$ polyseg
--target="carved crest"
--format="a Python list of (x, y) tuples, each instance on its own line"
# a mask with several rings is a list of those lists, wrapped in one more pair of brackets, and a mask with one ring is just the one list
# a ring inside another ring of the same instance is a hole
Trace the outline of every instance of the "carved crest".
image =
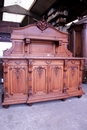
[(48, 23), (43, 19), (39, 21), (36, 23), (36, 26), (42, 31), (43, 31), (49, 27), (50, 26), (52, 25)]

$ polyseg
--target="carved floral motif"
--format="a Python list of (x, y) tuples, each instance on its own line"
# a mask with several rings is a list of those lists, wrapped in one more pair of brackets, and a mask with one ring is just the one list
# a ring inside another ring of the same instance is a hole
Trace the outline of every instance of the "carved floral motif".
[(19, 82), (19, 78), (21, 74), (21, 68), (17, 67), (16, 69), (15, 67), (15, 71), (17, 82)]
[(44, 68), (41, 66), (40, 65), (37, 69), (37, 70), (39, 77), (40, 78), (41, 78)]
[(72, 66), (68, 67), (71, 68), (71, 73), (72, 77), (75, 76), (76, 69), (78, 69), (78, 66)]
[(53, 68), (56, 76), (57, 78), (58, 73), (61, 68), (61, 67), (56, 66)]

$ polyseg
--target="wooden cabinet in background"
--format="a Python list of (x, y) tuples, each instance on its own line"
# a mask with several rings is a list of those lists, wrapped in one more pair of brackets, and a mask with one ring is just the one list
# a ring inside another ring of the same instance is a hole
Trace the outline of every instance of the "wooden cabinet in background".
[(83, 72), (83, 83), (86, 83), (87, 81), (87, 59), (86, 61), (87, 55), (87, 24), (86, 23), (82, 23), (80, 24), (72, 24), (68, 30), (69, 34), (69, 46), (68, 44), (69, 49), (72, 53), (74, 57), (84, 57), (85, 59), (85, 66)]
[(82, 57), (83, 56), (82, 49), (82, 24), (78, 25), (79, 24), (72, 24), (68, 30), (69, 34), (69, 46), (68, 44), (69, 48), (69, 49), (72, 53), (74, 57)]
[(11, 35), (12, 47), (4, 52), (3, 62), (4, 74), (4, 96), (2, 104), (3, 106), (7, 106), (11, 104), (27, 103), (28, 104), (32, 103), (57, 99), (63, 99), (63, 100), (69, 97), (76, 96), (82, 96), (84, 93), (81, 87), (82, 81), (82, 72), (84, 65), (84, 58), (78, 57), (80, 58), (72, 57), (72, 53), (67, 49), (68, 39), (68, 33), (64, 33), (57, 30), (43, 20), (39, 21), (35, 24), (20, 28), (14, 28)]

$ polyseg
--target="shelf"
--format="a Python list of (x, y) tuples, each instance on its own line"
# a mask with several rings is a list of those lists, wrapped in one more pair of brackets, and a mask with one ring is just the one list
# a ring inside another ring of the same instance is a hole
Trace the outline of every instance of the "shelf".
[(66, 9), (64, 8), (66, 7), (59, 6), (61, 7), (54, 9), (56, 8), (53, 8), (48, 12), (47, 17), (47, 22), (52, 23), (53, 27), (54, 26), (61, 24), (63, 25), (66, 24), (66, 20), (68, 16), (68, 13)]
[(55, 15), (53, 13), (49, 18), (48, 16), (47, 22), (52, 22), (56, 20), (57, 20), (57, 19), (62, 17), (63, 18), (67, 18), (67, 16), (62, 14), (58, 14), (57, 11)]
[(67, 23), (60, 22), (58, 23), (57, 23), (53, 25), (54, 27), (59, 26), (63, 26)]

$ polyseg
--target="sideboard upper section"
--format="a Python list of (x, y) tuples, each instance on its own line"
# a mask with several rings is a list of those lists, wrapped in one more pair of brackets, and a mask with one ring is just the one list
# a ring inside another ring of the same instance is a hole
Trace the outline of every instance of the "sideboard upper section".
[(4, 56), (27, 56), (49, 56), (66, 57), (72, 57), (72, 53), (67, 49), (68, 39), (68, 33), (61, 32), (53, 27), (53, 26), (47, 23), (46, 21), (42, 20), (33, 24), (23, 27), (17, 28), (13, 28), (12, 31), (11, 35), (12, 47), (9, 49), (4, 51)]

